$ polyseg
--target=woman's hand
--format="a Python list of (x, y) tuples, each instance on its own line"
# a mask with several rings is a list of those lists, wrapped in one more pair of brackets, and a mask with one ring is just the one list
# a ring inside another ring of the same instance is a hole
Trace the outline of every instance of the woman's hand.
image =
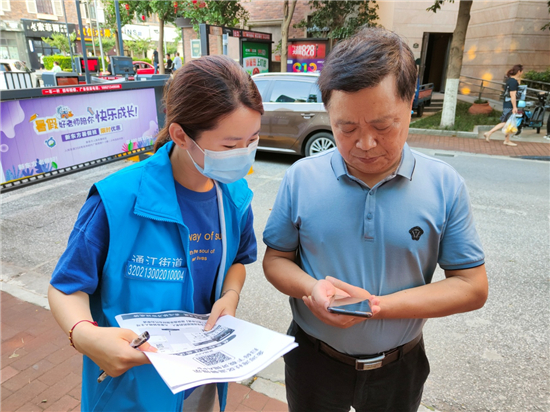
[(235, 316), (237, 306), (240, 298), (239, 294), (236, 290), (232, 289), (227, 289), (223, 294), (214, 304), (212, 308), (211, 313), (208, 319), (204, 329), (206, 331), (210, 331), (220, 317), (227, 315)]
[(314, 315), (326, 324), (340, 328), (348, 328), (366, 320), (365, 318), (330, 313), (327, 308), (335, 297), (341, 298), (348, 297), (356, 297), (370, 300), (373, 315), (380, 311), (379, 303), (379, 299), (372, 295), (367, 291), (361, 288), (356, 287), (332, 277), (328, 277), (325, 279), (317, 281), (310, 296), (304, 296), (302, 299), (306, 306), (311, 310)]
[(139, 335), (128, 329), (109, 327), (97, 327), (88, 323), (81, 323), (74, 329), (72, 339), (76, 349), (91, 359), (104, 371), (111, 377), (116, 377), (121, 375), (132, 367), (151, 363), (143, 352), (147, 351), (152, 352), (158, 351), (147, 342), (143, 344), (138, 348), (132, 348), (129, 343)]

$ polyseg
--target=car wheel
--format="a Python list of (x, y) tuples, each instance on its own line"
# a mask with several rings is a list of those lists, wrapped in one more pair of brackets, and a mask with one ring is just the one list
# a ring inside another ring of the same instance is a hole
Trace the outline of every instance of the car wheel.
[(331, 133), (324, 132), (320, 132), (310, 137), (306, 144), (305, 153), (306, 156), (311, 156), (331, 149), (337, 146), (335, 144), (334, 138)]

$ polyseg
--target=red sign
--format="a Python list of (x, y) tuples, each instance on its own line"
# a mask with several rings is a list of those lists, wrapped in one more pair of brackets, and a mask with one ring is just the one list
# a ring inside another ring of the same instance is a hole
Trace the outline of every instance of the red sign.
[(295, 59), (324, 59), (326, 54), (326, 45), (323, 43), (307, 43), (298, 43), (292, 44), (288, 46), (288, 57)]
[(70, 94), (72, 93), (89, 92), (102, 91), (109, 90), (122, 89), (122, 84), (113, 84), (111, 85), (103, 85), (83, 86), (67, 87), (63, 88), (47, 89), (43, 89), (42, 92), (43, 95)]
[(233, 30), (233, 37), (240, 37), (241, 35), (241, 34), (240, 30)]
[(244, 37), (258, 39), (266, 40), (270, 40), (270, 35), (268, 34), (254, 32), (246, 31), (242, 31), (243, 38)]

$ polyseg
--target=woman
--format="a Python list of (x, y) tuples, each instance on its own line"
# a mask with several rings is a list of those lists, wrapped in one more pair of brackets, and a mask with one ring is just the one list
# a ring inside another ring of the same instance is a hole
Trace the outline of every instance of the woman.
[[(176, 74), (165, 92), (166, 122), (155, 143), (155, 155), (145, 161), (124, 169), (94, 185), (76, 223), (67, 247), (53, 274), (49, 291), (49, 302), (55, 318), (76, 349), (84, 355), (81, 405), (83, 411), (173, 411), (212, 410), (216, 387), (210, 385), (173, 395), (141, 351), (155, 351), (147, 342), (136, 351), (127, 344), (137, 336), (130, 330), (118, 328), (114, 317), (120, 313), (183, 310), (196, 313), (211, 313), (206, 328), (210, 330), (220, 316), (235, 314), (245, 276), (244, 264), (256, 261), (256, 241), (252, 227), (251, 192), (243, 178), (249, 170), (255, 156), (263, 108), (259, 92), (249, 75), (235, 62), (225, 56), (207, 56), (189, 63)], [(145, 274), (157, 267), (181, 271), (177, 281), (135, 276), (134, 271), (128, 272), (129, 265), (142, 267)], [(217, 386), (222, 410), (225, 403), (227, 383)], [(109, 375), (101, 384), (96, 381), (102, 369)]]
[[(494, 128), (484, 134), (485, 139), (488, 143), (490, 140), (490, 136), (496, 131), (503, 128), (506, 122), (512, 114), (517, 114), (517, 93), (523, 72), (523, 65), (514, 65), (506, 74), (507, 79), (506, 82), (505, 97), (503, 105), (503, 112), (500, 119), (501, 123), (497, 124)], [(517, 144), (510, 141), (510, 133), (506, 133), (505, 136), (504, 145), (511, 146), (517, 146)]]

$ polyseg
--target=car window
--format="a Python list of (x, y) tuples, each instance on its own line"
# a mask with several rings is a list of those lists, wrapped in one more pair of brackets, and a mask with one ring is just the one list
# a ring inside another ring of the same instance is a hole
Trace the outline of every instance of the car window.
[(0, 63), (0, 71), (9, 72), (10, 70), (9, 65), (4, 63)]
[(321, 93), (317, 84), (313, 82), (312, 88), (308, 97), (308, 102), (321, 103), (322, 103), (322, 98)]
[(269, 102), (311, 102), (310, 97), (310, 92), (312, 89), (312, 83), (308, 82), (296, 81), (276, 80), (274, 85)]
[(264, 96), (264, 92), (269, 84), (269, 80), (255, 80), (256, 85), (258, 88), (260, 95)]
[(14, 64), (15, 68), (18, 70), (24, 70), (24, 65), (19, 61), (15, 61)]

